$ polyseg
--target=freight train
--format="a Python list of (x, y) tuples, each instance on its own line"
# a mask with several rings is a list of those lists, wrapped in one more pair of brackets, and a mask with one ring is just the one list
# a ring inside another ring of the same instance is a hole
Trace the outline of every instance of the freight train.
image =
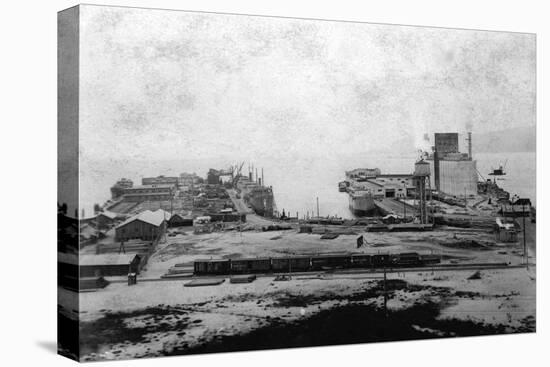
[(415, 252), (394, 254), (343, 254), (337, 255), (333, 254), (310, 256), (296, 256), (276, 258), (268, 258), (212, 259), (194, 261), (194, 275), (219, 275), (265, 273), (298, 272), (344, 269), (373, 269), (377, 268), (420, 267), (440, 263), (440, 257), (435, 255), (421, 255)]

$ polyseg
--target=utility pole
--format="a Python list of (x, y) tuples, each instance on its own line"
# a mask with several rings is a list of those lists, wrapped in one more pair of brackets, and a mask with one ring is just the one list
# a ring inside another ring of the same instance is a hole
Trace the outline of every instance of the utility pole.
[(289, 277), (290, 275), (292, 270), (291, 269), (291, 259), (289, 256), (288, 260), (289, 264)]
[(406, 184), (404, 184), (405, 198), (403, 201), (403, 205), (404, 213), (403, 219), (406, 220), (406, 205), (405, 200), (407, 197)]
[(170, 203), (170, 214), (172, 217), (173, 213), (173, 196), (171, 196)]
[(523, 204), (522, 203), (521, 208), (523, 220), (523, 256), (525, 256), (525, 264), (527, 268), (528, 271), (529, 269), (529, 255), (527, 252), (527, 243), (525, 227), (525, 205)]
[(387, 293), (387, 282), (386, 271), (386, 267), (385, 264), (383, 269), (384, 271), (384, 279), (383, 283), (384, 289), (384, 312), (386, 319), (388, 315), (387, 310), (387, 298), (388, 300)]
[(320, 214), (319, 209), (319, 199), (318, 197), (316, 198), (317, 202), (317, 216), (319, 219)]

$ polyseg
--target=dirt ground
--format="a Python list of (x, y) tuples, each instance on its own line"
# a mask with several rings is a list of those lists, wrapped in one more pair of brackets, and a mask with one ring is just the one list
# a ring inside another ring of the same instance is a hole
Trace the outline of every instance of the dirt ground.
[[(466, 229), (444, 229), (428, 232), (408, 233), (368, 233), (358, 228), (355, 235), (342, 235), (332, 240), (321, 240), (317, 234), (301, 234), (296, 230), (263, 232), (259, 230), (242, 232), (233, 231), (204, 234), (183, 231), (162, 241), (141, 274), (137, 285), (129, 286), (125, 283), (113, 283), (101, 291), (80, 294), (81, 346), (84, 360), (122, 359), (148, 356), (362, 342), (525, 332), (535, 332), (535, 267), (481, 270), (479, 279), (469, 279), (474, 270), (432, 271), (428, 269), (404, 273), (388, 273), (385, 294), (381, 273), (343, 274), (314, 273), (294, 276), (288, 281), (275, 281), (272, 276), (260, 277), (252, 283), (231, 284), (227, 278), (221, 285), (206, 287), (183, 287), (189, 280), (157, 280), (173, 266), (202, 258), (274, 257), (295, 254), (358, 252), (372, 253), (413, 251), (440, 254), (444, 263), (504, 262), (516, 265), (522, 262), (522, 244), (496, 244), (492, 234)], [(369, 245), (356, 249), (356, 235), (363, 235)], [(535, 254), (531, 253), (531, 263), (535, 262)], [(384, 308), (384, 293), (388, 301)]]
[[(176, 264), (191, 264), (194, 260), (208, 258), (277, 257), (291, 255), (310, 255), (332, 253), (394, 253), (415, 251), (424, 254), (437, 254), (443, 256), (443, 262), (502, 262), (517, 264), (522, 262), (523, 245), (519, 242), (510, 244), (496, 243), (493, 234), (477, 230), (457, 228), (423, 232), (403, 232), (399, 233), (381, 232), (376, 233), (366, 232), (363, 227), (353, 228), (355, 235), (342, 235), (332, 240), (321, 239), (317, 234), (298, 233), (297, 229), (263, 232), (259, 230), (238, 232), (234, 231), (209, 233), (196, 235), (191, 231), (176, 230), (178, 234), (174, 236), (168, 236), (160, 243), (156, 252), (150, 259), (141, 276), (145, 278), (154, 278), (159, 277)], [(485, 247), (481, 249), (453, 245), (453, 242), (466, 242), (475, 241)], [(356, 245), (356, 238), (362, 234), (368, 245), (358, 249)]]
[[(309, 276), (295, 276), (289, 281), (276, 282), (272, 277), (262, 277), (250, 284), (231, 284), (227, 280), (219, 286), (190, 288), (183, 287), (184, 281), (143, 282), (131, 287), (121, 283), (115, 284), (100, 292), (81, 294), (81, 344), (85, 360), (130, 358), (154, 355), (182, 354), (209, 350), (208, 346), (218, 346), (212, 351), (222, 351), (224, 346), (216, 343), (221, 338), (244, 337), (259, 330), (284, 325), (291, 327), (327, 311), (337, 314), (351, 306), (359, 306), (361, 311), (352, 318), (341, 321), (351, 323), (358, 317), (383, 310), (384, 298), (381, 274), (351, 275), (319, 275), (313, 274)], [(420, 332), (419, 337), (438, 337), (535, 331), (535, 283), (533, 274), (522, 268), (482, 271), (480, 280), (467, 280), (472, 271), (389, 273), (386, 311), (391, 316), (411, 312), (402, 326)], [(392, 335), (396, 339), (406, 339), (409, 335), (403, 332)], [(282, 339), (262, 347), (277, 347)], [(257, 348), (251, 338), (249, 348)], [(357, 342), (368, 341), (358, 338)], [(431, 315), (424, 315), (427, 309)], [(300, 345), (283, 345), (289, 347)]]

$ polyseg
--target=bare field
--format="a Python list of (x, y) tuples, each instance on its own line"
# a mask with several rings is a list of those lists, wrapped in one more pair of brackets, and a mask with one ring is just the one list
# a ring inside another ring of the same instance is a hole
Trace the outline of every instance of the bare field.
[[(257, 230), (242, 232), (231, 231), (196, 235), (191, 232), (166, 237), (160, 244), (141, 275), (137, 285), (130, 287), (123, 283), (113, 283), (102, 291), (80, 294), (82, 335), (91, 335), (82, 340), (83, 360), (120, 359), (158, 355), (167, 355), (361, 342), (524, 332), (535, 331), (535, 267), (482, 270), (479, 279), (469, 280), (472, 270), (432, 271), (428, 268), (406, 273), (388, 273), (386, 291), (387, 303), (385, 308), (381, 273), (343, 274), (312, 273), (305, 275), (294, 275), (290, 281), (275, 281), (272, 276), (260, 277), (252, 283), (232, 284), (227, 280), (218, 286), (188, 288), (183, 286), (188, 280), (154, 281), (175, 264), (189, 263), (198, 258), (281, 256), (296, 254), (359, 252), (369, 253), (414, 251), (441, 254), (444, 262), (453, 261), (459, 263), (494, 262), (521, 263), (521, 244), (496, 244), (492, 234), (457, 229), (410, 233), (366, 233), (358, 229), (370, 245), (357, 250), (355, 235), (342, 235), (333, 240), (322, 240), (316, 234), (298, 234), (297, 230), (262, 232)], [(474, 240), (485, 243), (482, 247), (451, 247), (441, 244), (451, 240)], [(322, 331), (318, 328), (326, 324), (334, 329)]]

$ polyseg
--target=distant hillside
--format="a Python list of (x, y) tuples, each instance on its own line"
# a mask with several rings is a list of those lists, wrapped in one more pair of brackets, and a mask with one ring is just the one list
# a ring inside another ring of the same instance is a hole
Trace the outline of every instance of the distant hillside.
[[(478, 133), (474, 132), (472, 137), (473, 153), (494, 153), (517, 152), (532, 152), (536, 151), (536, 131), (535, 126), (530, 126), (523, 128), (515, 128), (484, 133)], [(393, 142), (389, 142), (385, 145), (370, 149), (366, 152), (370, 154), (386, 154), (401, 155), (414, 154), (421, 147), (416, 147), (412, 134), (406, 134), (405, 136)], [(466, 153), (467, 149), (465, 140), (467, 136), (461, 130), (459, 138), (460, 141), (459, 146), (461, 152)], [(426, 143), (427, 147), (433, 145), (433, 133), (429, 133), (430, 141)]]
[(480, 134), (473, 134), (472, 143), (474, 152), (485, 153), (518, 152), (532, 152), (536, 151), (536, 130), (535, 125), (523, 128), (515, 128)]

